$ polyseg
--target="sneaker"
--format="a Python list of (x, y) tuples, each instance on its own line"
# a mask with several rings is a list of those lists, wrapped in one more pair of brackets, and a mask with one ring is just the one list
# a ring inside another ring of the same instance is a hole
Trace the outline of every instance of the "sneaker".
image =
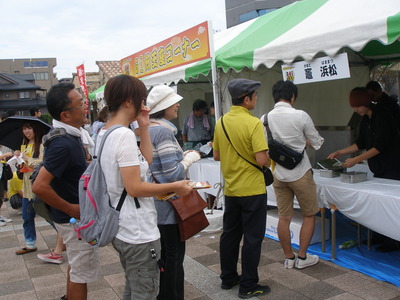
[(259, 296), (269, 293), (271, 291), (269, 287), (270, 286), (266, 286), (256, 285), (256, 286), (252, 291), (244, 293), (240, 292), (238, 293), (239, 298), (243, 299), (247, 299), (252, 297)]
[(232, 289), (232, 288), (240, 283), (240, 276), (238, 276), (236, 280), (232, 283), (231, 284), (227, 284), (223, 282), (221, 284), (221, 288), (227, 290)]
[(5, 221), (1, 221), (0, 219), (0, 227), (5, 226), (6, 226), (6, 222)]
[(297, 258), (295, 263), (295, 267), (299, 269), (301, 269), (312, 266), (318, 263), (319, 259), (320, 258), (316, 255), (313, 255), (307, 254), (307, 258), (304, 260)]
[(6, 218), (4, 216), (0, 216), (0, 221), (8, 223), (12, 222), (12, 219)]
[(297, 261), (298, 255), (297, 253), (294, 253), (294, 257), (295, 258), (291, 259), (286, 258), (284, 262), (284, 265), (285, 269), (290, 269), (294, 268), (295, 264), (296, 259)]
[(48, 254), (37, 254), (37, 257), (42, 260), (48, 262), (58, 264), (62, 264), (63, 262), (63, 255), (62, 255), (57, 254), (53, 252), (53, 251)]

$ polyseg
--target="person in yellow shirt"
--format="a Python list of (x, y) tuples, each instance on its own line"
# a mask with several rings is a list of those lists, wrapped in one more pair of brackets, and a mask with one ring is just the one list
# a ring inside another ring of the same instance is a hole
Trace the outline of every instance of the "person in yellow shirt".
[(24, 234), (26, 246), (16, 251), (17, 256), (37, 250), (36, 243), (35, 217), (36, 213), (31, 202), (33, 197), (31, 180), (29, 178), (33, 172), (33, 168), (39, 165), (43, 159), (43, 146), (41, 143), (43, 135), (43, 132), (36, 122), (28, 122), (23, 124), (22, 129), (23, 135), (23, 139), (21, 147), (21, 151), (15, 151), (14, 155), (22, 157), (25, 162), (21, 167), (20, 172), (23, 172), (23, 185), (22, 189), (23, 193), (22, 206), (22, 213)]
[[(224, 193), (225, 197), (225, 206), (223, 218), (223, 232), (220, 239), (221, 289), (230, 289), (235, 285), (239, 284), (239, 298), (248, 298), (269, 293), (270, 287), (259, 285), (258, 268), (261, 252), (261, 247), (265, 232), (267, 202), (266, 189), (263, 173), (253, 165), (263, 166), (269, 163), (268, 148), (263, 130), (263, 123), (249, 112), (256, 107), (258, 97), (256, 90), (261, 86), (260, 82), (240, 78), (231, 80), (228, 84), (228, 89), (231, 96), (233, 105), (228, 113), (227, 113), (217, 121), (214, 134), (213, 153), (214, 159), (221, 162), (221, 168), (225, 181)], [(241, 259), (242, 267), (242, 275), (238, 276), (237, 267), (240, 244), (243, 236), (243, 242)]]

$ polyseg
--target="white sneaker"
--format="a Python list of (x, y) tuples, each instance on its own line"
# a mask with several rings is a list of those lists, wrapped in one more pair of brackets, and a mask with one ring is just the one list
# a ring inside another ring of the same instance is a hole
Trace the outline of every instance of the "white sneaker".
[(4, 216), (0, 216), (0, 221), (2, 221), (8, 223), (12, 222), (12, 219), (5, 218)]
[(312, 266), (318, 263), (319, 259), (320, 258), (316, 255), (307, 254), (307, 258), (304, 260), (302, 260), (298, 258), (296, 259), (295, 266), (296, 268), (301, 269)]
[(6, 222), (5, 221), (1, 221), (0, 219), (0, 227), (5, 226), (6, 226)]
[(290, 259), (286, 258), (284, 262), (284, 265), (285, 269), (290, 269), (294, 268), (296, 260), (297, 260), (298, 256), (298, 254), (296, 253), (294, 253), (295, 258), (294, 259)]

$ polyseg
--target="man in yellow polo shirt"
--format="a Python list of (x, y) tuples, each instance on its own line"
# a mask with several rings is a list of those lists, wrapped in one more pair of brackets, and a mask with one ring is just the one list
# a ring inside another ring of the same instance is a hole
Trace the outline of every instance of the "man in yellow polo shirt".
[[(228, 89), (231, 96), (233, 105), (228, 113), (218, 120), (215, 128), (213, 149), (214, 159), (221, 162), (221, 168), (225, 181), (224, 193), (225, 197), (225, 205), (223, 219), (223, 232), (220, 239), (221, 289), (229, 289), (240, 283), (239, 297), (244, 299), (265, 294), (270, 292), (270, 287), (259, 285), (258, 268), (261, 251), (261, 245), (265, 235), (267, 200), (263, 173), (249, 162), (261, 166), (269, 164), (268, 148), (263, 130), (263, 125), (260, 120), (252, 115), (249, 111), (255, 108), (257, 101), (257, 89), (261, 86), (260, 82), (243, 79), (233, 79), (228, 84)], [(241, 237), (244, 236), (242, 250), (242, 275), (238, 275), (237, 266)]]

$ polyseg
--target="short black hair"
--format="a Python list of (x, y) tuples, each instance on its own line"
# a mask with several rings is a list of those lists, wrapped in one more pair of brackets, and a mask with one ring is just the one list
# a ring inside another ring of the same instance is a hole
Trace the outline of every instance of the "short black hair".
[(47, 94), (46, 99), (47, 108), (49, 112), (53, 119), (60, 121), (61, 119), (60, 115), (67, 107), (71, 103), (71, 99), (68, 98), (68, 94), (71, 90), (75, 89), (75, 85), (71, 83), (59, 83), (52, 86)]
[(380, 91), (381, 93), (382, 89), (382, 88), (380, 84), (378, 83), (380, 82), (374, 81), (369, 81), (366, 86), (366, 89), (369, 90), (376, 91)]
[(272, 90), (272, 95), (276, 104), (278, 102), (282, 99), (286, 101), (291, 101), (292, 95), (296, 100), (298, 93), (298, 89), (296, 85), (291, 81), (286, 81), (280, 80), (273, 85)]
[(30, 105), (29, 110), (31, 116), (35, 116), (35, 113), (40, 111), (40, 108), (37, 106), (31, 106)]
[(207, 111), (207, 104), (204, 100), (198, 99), (194, 101), (192, 108), (193, 111), (198, 111), (204, 109)]
[(247, 94), (246, 94), (239, 98), (232, 98), (232, 104), (235, 105), (241, 105), (246, 97), (249, 97), (251, 99), (253, 95), (256, 91), (255, 89), (254, 91), (250, 92)]

